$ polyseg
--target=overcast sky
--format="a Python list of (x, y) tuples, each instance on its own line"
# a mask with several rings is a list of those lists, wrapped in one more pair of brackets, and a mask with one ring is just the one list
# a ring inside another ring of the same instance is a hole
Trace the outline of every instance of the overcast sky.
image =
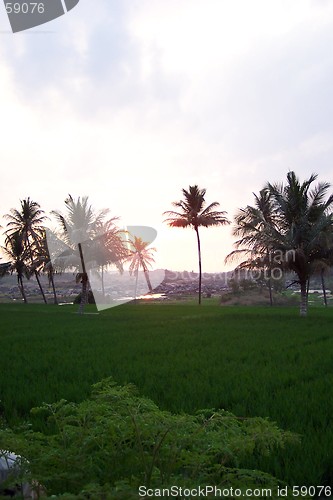
[[(77, 6), (64, 16), (33, 30), (12, 35), (4, 7), (0, 6), (1, 216), (19, 205), (19, 200), (29, 196), (40, 203), (45, 212), (63, 209), (65, 196), (88, 195), (95, 209), (109, 208), (112, 215), (121, 216), (121, 225), (150, 225), (158, 230), (156, 267), (180, 270), (197, 270), (195, 231), (169, 228), (163, 223), (163, 211), (172, 209), (171, 202), (182, 199), (181, 189), (196, 184), (207, 190), (206, 202), (218, 201), (231, 220), (237, 208), (253, 203), (252, 191), (258, 192), (267, 181), (283, 181), (288, 170), (295, 170), (302, 180), (314, 172), (319, 173), (319, 180), (332, 181), (333, 123), (333, 2), (325, 0), (81, 0)], [(225, 255), (232, 250), (231, 228), (202, 229), (203, 271), (223, 271)]]

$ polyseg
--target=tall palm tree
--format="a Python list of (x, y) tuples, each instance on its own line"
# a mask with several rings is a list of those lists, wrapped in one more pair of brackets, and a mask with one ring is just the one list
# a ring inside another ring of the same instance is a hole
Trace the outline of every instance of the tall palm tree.
[(233, 231), (233, 235), (239, 238), (233, 245), (237, 248), (226, 257), (225, 263), (242, 257), (246, 258), (237, 267), (237, 269), (260, 269), (267, 270), (270, 305), (273, 305), (272, 284), (271, 280), (272, 264), (272, 260), (274, 256), (274, 249), (269, 241), (268, 237), (271, 231), (271, 227), (275, 227), (275, 213), (273, 209), (271, 192), (267, 189), (262, 189), (258, 195), (254, 193), (255, 202), (254, 206), (249, 206), (239, 209), (235, 217), (235, 227)]
[[(60, 257), (65, 263), (65, 267), (73, 267), (81, 268), (77, 275), (77, 281), (80, 281), (82, 285), (81, 300), (79, 310), (82, 314), (84, 306), (87, 302), (89, 286), (88, 273), (89, 267), (106, 265), (114, 261), (119, 263), (119, 256), (117, 252), (120, 246), (119, 242), (120, 238), (116, 233), (114, 222), (117, 218), (113, 218), (105, 223), (105, 218), (110, 210), (105, 209), (95, 212), (90, 204), (87, 196), (79, 197), (76, 201), (70, 194), (65, 201), (66, 209), (65, 215), (55, 211), (52, 212), (60, 224), (62, 237), (67, 246), (67, 248)], [(111, 245), (117, 240), (118, 246), (116, 250)], [(107, 232), (102, 234), (102, 227)], [(83, 253), (85, 254), (85, 261)]]
[(171, 227), (178, 227), (185, 228), (190, 227), (194, 229), (196, 234), (198, 251), (199, 271), (199, 306), (201, 303), (202, 276), (201, 247), (199, 232), (199, 227), (208, 227), (229, 224), (225, 211), (218, 211), (214, 210), (220, 205), (217, 201), (210, 204), (205, 208), (206, 203), (205, 200), (206, 189), (201, 189), (196, 185), (193, 186), (189, 186), (189, 190), (182, 189), (184, 199), (177, 202), (173, 202), (173, 206), (177, 207), (181, 211), (167, 211), (163, 214), (170, 216), (164, 221)]
[(73, 267), (73, 265), (79, 269), (76, 277), (76, 281), (81, 283), (82, 287), (81, 294), (81, 299), (79, 309), (79, 313), (83, 313), (84, 307), (88, 300), (88, 290), (89, 286), (87, 274), (81, 246), (82, 242), (88, 241), (92, 234), (95, 222), (95, 216), (92, 207), (89, 203), (88, 196), (80, 197), (76, 200), (69, 194), (65, 200), (66, 212), (65, 216), (56, 211), (52, 212), (60, 225), (61, 231), (61, 236), (67, 246), (66, 251), (61, 254), (60, 258), (65, 267)]
[(153, 292), (148, 269), (152, 264), (154, 260), (152, 253), (157, 251), (155, 247), (147, 248), (149, 243), (142, 240), (142, 238), (134, 236), (134, 240), (129, 241), (131, 247), (130, 252), (130, 257), (129, 257), (131, 261), (129, 269), (130, 274), (133, 275), (134, 274), (136, 278), (135, 295), (135, 300), (137, 295), (137, 290), (138, 276), (140, 268), (143, 270), (149, 291), (149, 294)]
[(24, 287), (23, 278), (25, 277), (29, 279), (31, 275), (31, 268), (28, 267), (27, 261), (28, 253), (24, 243), (24, 239), (22, 235), (18, 230), (10, 235), (7, 235), (5, 242), (5, 246), (1, 247), (6, 256), (10, 259), (10, 263), (9, 272), (16, 272), (17, 276), (17, 280), (19, 289), (23, 299), (24, 303), (28, 303)]
[(33, 271), (45, 304), (47, 302), (39, 277), (39, 271), (37, 261), (37, 254), (33, 250), (37, 248), (43, 232), (43, 224), (46, 218), (43, 211), (38, 203), (33, 201), (29, 197), (20, 201), (21, 205), (20, 210), (12, 209), (9, 214), (4, 215), (9, 221), (7, 225), (8, 229), (6, 232), (7, 235), (11, 235), (17, 232), (21, 234), (23, 243), (27, 249)]
[(273, 209), (276, 215), (276, 225), (272, 227), (268, 237), (275, 249), (283, 252), (286, 267), (297, 275), (301, 291), (300, 316), (307, 316), (307, 283), (311, 275), (314, 263), (324, 258), (330, 244), (333, 226), (332, 208), (333, 204), (333, 194), (325, 200), (330, 184), (325, 182), (320, 182), (311, 190), (311, 186), (317, 178), (317, 174), (313, 174), (306, 180), (301, 183), (295, 173), (292, 171), (287, 173), (287, 181), (285, 185), (268, 183), (267, 187), (271, 194), (273, 202)]

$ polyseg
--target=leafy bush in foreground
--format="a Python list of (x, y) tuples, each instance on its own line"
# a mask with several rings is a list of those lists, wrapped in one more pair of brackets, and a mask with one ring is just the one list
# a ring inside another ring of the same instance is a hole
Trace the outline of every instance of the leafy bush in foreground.
[(159, 409), (151, 400), (139, 396), (133, 385), (120, 386), (108, 378), (93, 386), (91, 398), (78, 404), (62, 400), (54, 404), (46, 404), (31, 411), (45, 417), (46, 429), (44, 433), (36, 432), (29, 426), (17, 430), (3, 429), (0, 433), (0, 449), (10, 449), (30, 460), (29, 473), (25, 480), (33, 478), (46, 487), (48, 494), (59, 495), (63, 498), (138, 498), (138, 488), (140, 484), (152, 488), (159, 488), (174, 485), (186, 487), (209, 485), (219, 485), (224, 488), (229, 487), (245, 488), (266, 487), (276, 491), (279, 481), (271, 476), (259, 471), (241, 469), (243, 459), (251, 455), (267, 455), (276, 448), (297, 440), (296, 436), (281, 430), (274, 424), (263, 418), (238, 418), (226, 411), (202, 410), (195, 415), (181, 414), (175, 415)]

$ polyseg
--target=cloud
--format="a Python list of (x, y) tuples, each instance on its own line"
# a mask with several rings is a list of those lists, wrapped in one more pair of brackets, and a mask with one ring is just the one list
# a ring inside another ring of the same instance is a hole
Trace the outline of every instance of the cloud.
[[(68, 192), (75, 196), (87, 194), (96, 208), (109, 207), (114, 215), (121, 215), (124, 223), (154, 225), (162, 234), (164, 267), (197, 265), (190, 233), (164, 228), (162, 212), (171, 208), (171, 202), (181, 198), (181, 188), (194, 184), (207, 188), (207, 201), (218, 200), (231, 217), (237, 208), (251, 202), (253, 191), (258, 191), (267, 180), (282, 180), (291, 167), (303, 178), (315, 170), (323, 180), (329, 179), (331, 168), (332, 103), (330, 97), (333, 76), (331, 59), (333, 7), (330, 2), (259, 0), (211, 0), (129, 1), (101, 0), (95, 4), (82, 0), (74, 10), (48, 25), (52, 33), (34, 34), (2, 35), (0, 81), (0, 101), (2, 112), (2, 146), (0, 153), (3, 180), (10, 188), (2, 199), (3, 213), (18, 204), (19, 199), (28, 195), (40, 202), (45, 210), (60, 209)], [(203, 232), (208, 268), (218, 270), (223, 266), (224, 255), (231, 249), (230, 229)], [(181, 242), (185, 257), (174, 251), (174, 237)]]

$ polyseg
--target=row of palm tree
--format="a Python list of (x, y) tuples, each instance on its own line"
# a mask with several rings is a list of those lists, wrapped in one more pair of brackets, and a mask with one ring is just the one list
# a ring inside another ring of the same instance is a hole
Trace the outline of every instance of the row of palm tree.
[[(332, 235), (333, 217), (332, 213), (333, 195), (327, 196), (330, 184), (322, 182), (312, 187), (318, 176), (314, 174), (301, 183), (292, 170), (287, 175), (287, 183), (267, 183), (259, 193), (254, 195), (255, 203), (239, 209), (234, 219), (235, 250), (227, 256), (226, 262), (243, 257), (237, 268), (267, 269), (270, 300), (272, 305), (272, 270), (276, 268), (294, 273), (301, 290), (300, 316), (307, 315), (307, 290), (311, 276), (319, 269), (323, 278), (323, 271), (333, 263), (333, 248)], [(153, 261), (152, 252), (157, 249), (147, 249), (148, 243), (136, 237), (131, 242), (131, 249), (125, 248), (121, 230), (116, 226), (117, 216), (106, 220), (107, 210), (95, 213), (86, 197), (75, 200), (70, 196), (65, 200), (66, 210), (65, 216), (58, 212), (53, 212), (61, 228), (60, 239), (67, 246), (58, 256), (56, 263), (62, 268), (82, 265), (77, 278), (81, 280), (83, 306), (87, 295), (88, 280), (82, 249), (84, 244), (86, 255), (94, 255), (94, 264), (100, 267), (103, 275), (104, 266), (115, 265), (122, 273), (122, 263), (131, 258), (130, 273), (137, 276), (140, 266), (144, 272), (149, 290), (152, 291), (148, 269)], [(53, 264), (46, 252), (44, 223), (45, 215), (38, 204), (28, 199), (21, 201), (21, 210), (13, 210), (6, 216), (9, 220), (6, 241), (5, 251), (11, 260), (18, 275), (18, 282), (23, 295), (23, 276), (35, 275), (46, 302), (38, 277), (41, 264), (52, 280)], [(163, 212), (168, 217), (165, 221), (170, 227), (193, 228), (196, 234), (199, 269), (199, 287), (198, 300), (201, 305), (202, 291), (202, 267), (199, 227), (223, 226), (230, 224), (226, 212), (217, 210), (219, 203), (215, 202), (206, 205), (206, 190), (195, 185), (182, 190), (183, 199), (172, 203), (178, 210)]]
[(227, 256), (226, 261), (244, 257), (238, 268), (263, 268), (268, 270), (270, 298), (272, 305), (271, 280), (271, 271), (275, 268), (294, 273), (301, 292), (300, 315), (306, 317), (308, 302), (308, 289), (311, 276), (320, 269), (323, 277), (323, 272), (325, 268), (332, 266), (333, 246), (333, 217), (332, 213), (333, 203), (333, 195), (328, 195), (330, 184), (322, 181), (313, 187), (318, 175), (313, 173), (307, 180), (300, 182), (295, 173), (291, 170), (287, 175), (287, 180), (285, 184), (267, 183), (258, 195), (254, 194), (255, 205), (239, 209), (235, 217), (234, 236), (238, 238), (235, 243), (235, 250)]
[[(287, 183), (267, 183), (258, 195), (254, 193), (255, 205), (239, 209), (235, 216), (233, 234), (237, 239), (235, 243), (235, 250), (225, 258), (226, 263), (243, 257), (236, 269), (262, 269), (267, 271), (270, 301), (273, 305), (272, 284), (272, 271), (277, 268), (284, 272), (293, 272), (296, 278), (294, 282), (299, 284), (301, 292), (300, 315), (307, 316), (309, 282), (312, 275), (320, 269), (325, 299), (327, 304), (324, 282), (324, 270), (333, 266), (333, 195), (328, 196), (329, 183), (321, 182), (312, 187), (318, 176), (314, 174), (301, 183), (293, 170), (287, 173)], [(165, 221), (172, 227), (191, 228), (195, 230), (197, 238), (199, 269), (199, 305), (201, 302), (201, 283), (202, 269), (199, 227), (206, 227), (230, 224), (224, 211), (215, 211), (219, 204), (214, 202), (205, 207), (205, 191), (196, 185), (183, 190), (183, 200), (172, 203), (180, 210), (164, 212), (169, 216)]]
[[(17, 274), (18, 286), (24, 302), (28, 302), (24, 287), (24, 279), (35, 275), (43, 300), (48, 303), (40, 279), (41, 272), (47, 274), (54, 296), (54, 302), (57, 303), (57, 296), (54, 281), (54, 274), (69, 269), (77, 269), (76, 279), (82, 283), (81, 301), (79, 312), (82, 312), (87, 299), (89, 285), (88, 270), (95, 266), (101, 270), (102, 292), (104, 296), (104, 268), (113, 265), (122, 273), (124, 261), (130, 261), (130, 273), (138, 273), (142, 267), (150, 291), (152, 291), (148, 270), (154, 260), (152, 253), (155, 249), (148, 248), (148, 243), (139, 238), (128, 235), (124, 239), (124, 231), (116, 227), (117, 217), (107, 218), (109, 210), (94, 211), (87, 197), (79, 197), (76, 201), (70, 194), (65, 201), (66, 213), (52, 212), (58, 222), (59, 230), (57, 234), (45, 228), (46, 216), (40, 205), (29, 198), (22, 200), (20, 204), (20, 209), (13, 209), (5, 217), (8, 221), (7, 228), (5, 232), (5, 245), (2, 249), (9, 262), (6, 271)], [(52, 259), (50, 253), (50, 246), (53, 251)], [(83, 255), (82, 246), (84, 246), (85, 259)]]
[(5, 218), (9, 220), (7, 225), (8, 229), (6, 232), (7, 237), (6, 244), (6, 248), (8, 247), (7, 243), (9, 243), (9, 247), (11, 251), (16, 250), (22, 250), (18, 263), (23, 269), (22, 265), (24, 262), (27, 274), (27, 261), (30, 260), (29, 273), (34, 274), (44, 301), (46, 304), (46, 299), (39, 277), (38, 267), (41, 265), (36, 258), (37, 254), (41, 257), (41, 250), (40, 245), (42, 233), (42, 225), (45, 219), (45, 216), (38, 203), (34, 202), (28, 198), (20, 202), (21, 206), (20, 210), (12, 209), (10, 213), (5, 215)]

